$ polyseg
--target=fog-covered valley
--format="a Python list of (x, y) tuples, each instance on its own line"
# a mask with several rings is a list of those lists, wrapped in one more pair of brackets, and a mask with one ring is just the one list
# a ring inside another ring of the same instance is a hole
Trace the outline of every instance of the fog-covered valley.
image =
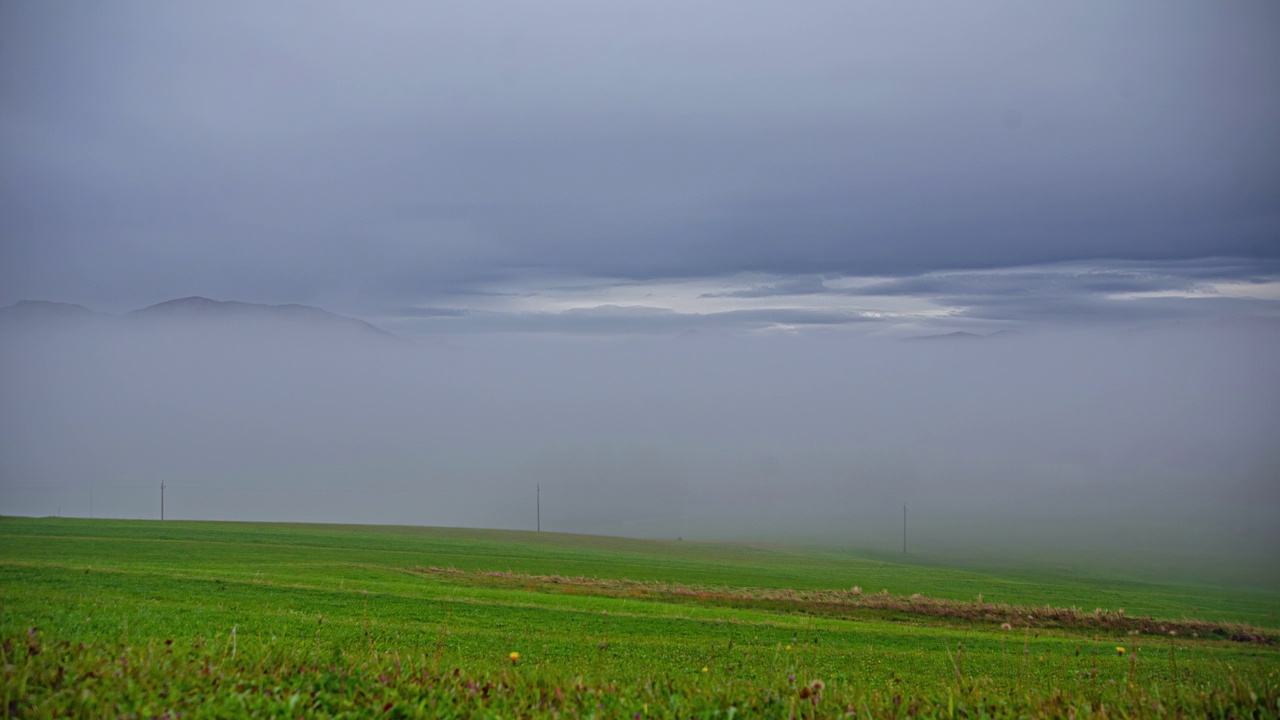
[(1280, 484), (1280, 329), (1268, 319), (1188, 323), (1116, 330), (905, 341), (838, 333), (785, 336), (680, 335), (564, 338), (509, 334), (443, 342), (402, 340), (347, 319), (249, 306), (114, 316), (32, 308), (4, 315), (0, 373), (0, 514), (157, 518), (163, 481), (167, 518), (442, 525), (533, 529), (539, 484), (543, 530), (659, 537), (799, 541), (900, 551), (903, 503), (908, 505), (910, 550), (941, 555), (970, 552), (996, 557), (1036, 551), (1058, 557), (1137, 562), (1148, 556), (1208, 565), (1247, 561), (1263, 585), (1278, 579)]

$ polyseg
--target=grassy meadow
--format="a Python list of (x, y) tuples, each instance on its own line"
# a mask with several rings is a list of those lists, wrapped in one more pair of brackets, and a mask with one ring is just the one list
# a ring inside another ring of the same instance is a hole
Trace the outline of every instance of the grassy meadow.
[(1276, 717), (1280, 712), (1278, 593), (1264, 590), (1150, 583), (1122, 577), (1081, 578), (1047, 570), (974, 571), (925, 557), (873, 558), (838, 549), (635, 540), (547, 533), (404, 527), (0, 518), (0, 626), (5, 716), (168, 717), (288, 716), (519, 717), (1154, 716)]

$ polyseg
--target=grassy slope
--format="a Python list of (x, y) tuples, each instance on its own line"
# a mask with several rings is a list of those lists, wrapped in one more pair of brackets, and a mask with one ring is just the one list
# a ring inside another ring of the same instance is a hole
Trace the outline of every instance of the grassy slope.
[(1280, 608), (1280, 592), (1148, 583), (1118, 578), (1081, 578), (1028, 569), (980, 572), (930, 564), (931, 558), (908, 556), (905, 564), (869, 559), (846, 551), (628, 539), (546, 533), (441, 528), (39, 519), (0, 519), (0, 560), (79, 567), (91, 566), (243, 579), (263, 576), (285, 583), (322, 583), (347, 579), (372, 583), (367, 589), (399, 589), (419, 583), (394, 573), (372, 572), (369, 568), (455, 567), (459, 569), (662, 581), (694, 584), (808, 589), (861, 587), (865, 590), (969, 600), (981, 593), (988, 602), (1034, 605), (1123, 608), (1131, 615), (1237, 621), (1276, 628), (1275, 614)]
[(955, 678), (948, 650), (965, 640), (964, 674), (1008, 682), (1037, 682), (1046, 687), (1079, 687), (1096, 663), (1103, 680), (1123, 680), (1137, 668), (1145, 682), (1168, 682), (1180, 661), (1183, 681), (1218, 686), (1229, 671), (1273, 678), (1279, 656), (1274, 648), (1204, 640), (1181, 647), (1173, 657), (1167, 639), (1139, 638), (1138, 666), (1113, 652), (1115, 643), (1133, 647), (1131, 638), (1102, 640), (1096, 661), (1092, 639), (1064, 632), (1004, 633), (994, 628), (965, 629), (932, 623), (837, 620), (745, 610), (460, 585), (411, 571), (415, 565), (741, 586), (810, 588), (851, 586), (970, 599), (981, 591), (988, 600), (1030, 604), (1099, 605), (1173, 617), (1189, 614), (1265, 624), (1278, 599), (1273, 595), (1125, 583), (1073, 582), (1047, 575), (1006, 577), (941, 568), (905, 566), (863, 559), (841, 552), (452, 529), (0, 518), (0, 634), (12, 637), (36, 626), (44, 636), (108, 647), (177, 638), (180, 644), (204, 637), (225, 652), (233, 626), (242, 654), (268, 656), (283, 642), (290, 657), (337, 658), (356, 649), (486, 672), (504, 672), (507, 652), (520, 651), (523, 665), (566, 677), (577, 675), (601, 684), (618, 677), (698, 677), (765, 686), (792, 675), (865, 688), (933, 687)]

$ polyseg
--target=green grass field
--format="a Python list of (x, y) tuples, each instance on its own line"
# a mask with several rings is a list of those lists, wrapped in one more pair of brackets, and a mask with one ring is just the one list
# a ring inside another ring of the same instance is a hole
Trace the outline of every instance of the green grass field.
[(542, 533), (428, 528), (5, 518), (0, 520), (0, 631), (3, 636), (5, 713), (18, 716), (230, 716), (248, 713), (298, 717), (353, 715), (508, 717), (960, 716), (1049, 715), (1273, 717), (1280, 713), (1280, 649), (1264, 643), (1231, 641), (1228, 637), (1059, 626), (1028, 614), (1007, 630), (981, 613), (967, 619), (874, 607), (856, 598), (843, 606), (809, 602), (807, 593), (859, 588), (909, 601), (909, 596), (1014, 606), (1119, 610), (1182, 629), (1189, 620), (1250, 625), (1253, 636), (1274, 638), (1280, 594), (1234, 588), (1154, 584), (1116, 577), (1083, 578), (1029, 568), (983, 573), (913, 555), (894, 563), (839, 549), (649, 541)]

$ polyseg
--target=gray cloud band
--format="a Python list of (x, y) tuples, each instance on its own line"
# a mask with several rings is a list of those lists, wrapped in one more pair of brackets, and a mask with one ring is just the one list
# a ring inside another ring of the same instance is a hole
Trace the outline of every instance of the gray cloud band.
[[(0, 69), (0, 140), (6, 150), (0, 208), (0, 303), (31, 297), (130, 307), (193, 294), (268, 302), (308, 302), (335, 308), (453, 306), (459, 296), (510, 292), (533, 275), (649, 282), (758, 273), (780, 277), (778, 287), (731, 291), (740, 299), (820, 291), (812, 276), (886, 276), (881, 293), (963, 296), (982, 293), (920, 274), (1111, 259), (1160, 265), (1229, 255), (1254, 276), (1280, 260), (1279, 85), (1258, 69), (1280, 66), (1276, 9), (1264, 3), (1230, 15), (1209, 6), (1142, 8), (1102, 0), (1011, 15), (997, 2), (936, 10), (925, 20), (909, 9), (815, 1), (785, 10), (765, 4), (651, 4), (643, 12), (555, 1), (535, 13), (513, 3), (497, 13), (464, 6), (403, 7), (376, 13), (323, 3), (306, 16), (249, 2), (154, 10), (140, 5), (68, 13), (35, 2), (6, 4), (0, 38), (11, 60)], [(1128, 275), (1084, 279), (1028, 277), (1026, 283), (1060, 282), (1072, 293), (1179, 283)]]

